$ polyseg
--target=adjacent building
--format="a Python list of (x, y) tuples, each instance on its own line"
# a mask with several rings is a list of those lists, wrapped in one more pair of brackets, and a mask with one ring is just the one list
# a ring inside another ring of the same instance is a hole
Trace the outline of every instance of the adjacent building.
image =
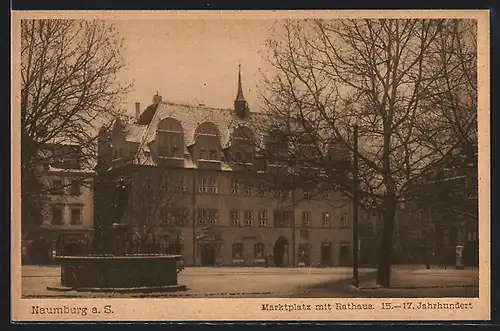
[(39, 224), (32, 229), (23, 244), (25, 262), (37, 263), (46, 256), (51, 256), (56, 248), (56, 242), (62, 235), (88, 238), (92, 238), (94, 216), (93, 209), (93, 181), (94, 171), (86, 169), (82, 166), (81, 153), (75, 145), (52, 143), (44, 145), (40, 152), (41, 157), (37, 171), (37, 176), (40, 184), (40, 191), (36, 197), (41, 201), (37, 213), (39, 217)]
[(397, 257), (400, 263), (423, 263), (453, 265), (457, 264), (457, 254), (461, 255), (461, 263), (466, 266), (478, 266), (479, 262), (478, 194), (477, 167), (472, 163), (463, 161), (463, 156), (437, 171), (429, 180), (423, 181), (416, 186), (421, 197), (420, 201), (402, 203), (397, 217), (398, 229), (396, 233), (396, 245)]
[[(132, 124), (117, 120), (110, 126), (100, 130), (95, 199), (96, 223), (100, 226), (107, 227), (119, 217), (127, 224), (128, 234), (134, 239), (148, 237), (151, 241), (167, 245), (176, 240), (186, 265), (202, 266), (221, 265), (236, 265), (249, 266), (264, 265), (289, 266), (314, 265), (321, 266), (350, 265), (352, 252), (352, 206), (350, 200), (334, 190), (321, 190), (319, 194), (314, 194), (315, 188), (302, 189), (272, 190), (265, 183), (271, 178), (288, 176), (285, 166), (257, 153), (252, 142), (256, 133), (252, 123), (263, 120), (263, 115), (250, 111), (244, 97), (239, 73), (237, 93), (233, 109), (217, 109), (200, 105), (196, 106), (172, 103), (164, 100), (158, 93), (153, 96), (152, 104), (144, 110), (136, 103), (136, 119)], [(109, 206), (113, 204), (116, 178), (125, 178), (131, 187), (125, 209), (119, 216), (109, 213)], [(284, 142), (270, 135), (258, 138), (265, 142), (266, 149), (272, 153), (286, 153)]]

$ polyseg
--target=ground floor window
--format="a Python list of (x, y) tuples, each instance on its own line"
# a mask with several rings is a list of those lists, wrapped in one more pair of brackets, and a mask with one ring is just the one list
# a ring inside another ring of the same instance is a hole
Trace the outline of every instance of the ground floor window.
[(257, 259), (263, 259), (265, 256), (265, 245), (262, 243), (258, 243), (254, 245), (254, 258)]
[(81, 209), (80, 207), (73, 207), (71, 210), (71, 224), (74, 225), (80, 225), (82, 224), (82, 220), (81, 213), (82, 215)]
[(63, 210), (62, 206), (54, 205), (56, 206), (52, 206), (52, 219), (51, 224), (54, 225), (62, 225), (63, 223)]
[(299, 244), (298, 249), (298, 259), (299, 263), (303, 263), (307, 265), (309, 264), (309, 249), (308, 244)]
[(243, 244), (241, 243), (234, 243), (232, 247), (232, 255), (233, 259), (243, 259)]

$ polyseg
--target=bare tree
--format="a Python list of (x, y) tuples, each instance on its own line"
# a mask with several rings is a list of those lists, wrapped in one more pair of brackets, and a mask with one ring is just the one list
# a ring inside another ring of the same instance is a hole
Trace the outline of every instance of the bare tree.
[[(283, 135), (274, 141), (279, 147), (269, 156), (280, 159), (293, 169), (307, 169), (309, 184), (327, 182), (349, 194), (352, 190), (352, 172), (357, 171), (359, 175), (361, 205), (379, 210), (383, 216), (383, 226), (377, 282), (383, 286), (389, 286), (395, 215), (399, 203), (412, 192), (408, 188), (425, 175), (434, 170), (448, 157), (459, 153), (462, 139), (454, 130), (465, 127), (460, 121), (450, 130), (444, 113), (435, 106), (444, 104), (444, 95), (451, 89), (440, 83), (447, 78), (460, 85), (466, 82), (453, 79), (453, 75), (464, 75), (464, 68), (446, 61), (456, 50), (456, 43), (444, 42), (459, 21), (411, 19), (326, 20), (288, 21), (276, 30), (276, 37), (269, 41), (270, 61), (278, 73), (266, 78), (262, 96), (266, 121), (257, 125), (264, 131), (278, 130)], [(352, 136), (354, 124), (359, 127), (359, 169), (354, 169), (345, 159), (355, 151)], [(472, 119), (476, 112), (475, 103), (463, 111)], [(463, 44), (474, 42), (457, 35)], [(475, 76), (469, 75), (470, 82), (475, 82)]]
[(180, 227), (187, 225), (191, 214), (188, 209), (189, 203), (189, 194), (186, 194), (185, 178), (182, 174), (173, 170), (167, 171), (161, 168), (148, 168), (137, 171), (130, 176), (131, 183), (128, 203), (127, 208), (124, 212), (126, 217), (139, 240), (139, 245), (144, 247), (148, 244), (156, 243), (159, 236), (169, 238), (165, 245), (172, 245), (176, 243), (180, 232)]
[(56, 149), (58, 153), (43, 153), (48, 145), (68, 145), (73, 147), (69, 154), (77, 153), (79, 166), (89, 168), (93, 166), (96, 149), (97, 127), (117, 116), (122, 115), (119, 105), (122, 97), (128, 90), (130, 86), (117, 84), (117, 73), (126, 66), (121, 54), (122, 44), (113, 25), (96, 20), (35, 19), (37, 20), (21, 20), (21, 96), (22, 200), (23, 220), (26, 224), (35, 220), (39, 217), (36, 206), (33, 202), (46, 192), (47, 187), (38, 180), (40, 167), (54, 164), (67, 156), (64, 149)]
[[(428, 107), (433, 111), (432, 122), (427, 125), (434, 125), (441, 130), (446, 130), (446, 134), (456, 137), (456, 150), (448, 155), (443, 155), (441, 162), (427, 177), (429, 184), (422, 201), (434, 207), (453, 212), (467, 218), (477, 219), (478, 154), (477, 145), (477, 37), (475, 21), (460, 21), (456, 20), (448, 23), (437, 38), (435, 61), (443, 64), (443, 73), (439, 79), (434, 81), (433, 86), (434, 92), (426, 102)], [(435, 136), (430, 136), (427, 143), (436, 150), (440, 150), (440, 140)]]

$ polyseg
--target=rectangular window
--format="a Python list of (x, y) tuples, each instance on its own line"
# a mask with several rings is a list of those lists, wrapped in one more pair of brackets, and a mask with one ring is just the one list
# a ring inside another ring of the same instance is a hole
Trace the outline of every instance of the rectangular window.
[(311, 191), (309, 190), (303, 190), (303, 197), (307, 199), (311, 198)]
[(217, 180), (214, 178), (209, 178), (209, 185), (208, 189), (209, 193), (217, 193)]
[(266, 226), (267, 224), (267, 211), (262, 210), (260, 211), (259, 212), (259, 226)]
[(175, 214), (175, 224), (178, 226), (183, 226), (187, 225), (188, 214), (188, 210), (185, 208), (180, 208)]
[(199, 192), (202, 193), (206, 193), (208, 190), (208, 179), (206, 177), (202, 177), (200, 180), (199, 187)]
[(274, 211), (274, 226), (277, 227), (288, 227), (291, 225), (292, 215), (291, 211)]
[(330, 192), (325, 192), (323, 195), (324, 198), (326, 199), (330, 198)]
[(207, 210), (205, 209), (199, 209), (198, 212), (198, 224), (202, 225), (206, 225), (207, 223)]
[(203, 148), (201, 148), (200, 151), (200, 159), (206, 159), (206, 150)]
[(77, 196), (81, 195), (81, 186), (80, 181), (76, 180), (72, 180), (71, 183), (70, 190), (70, 194), (73, 196)]
[(331, 227), (330, 214), (327, 212), (323, 212), (322, 215), (323, 227), (327, 228), (330, 227)]
[(71, 224), (74, 225), (80, 225), (82, 224), (81, 213), (81, 209), (79, 208), (72, 208), (71, 213)]
[(184, 177), (182, 176), (180, 176), (176, 178), (176, 184), (175, 182), (176, 188), (176, 192), (185, 192), (186, 190), (184, 179)]
[(305, 227), (310, 227), (311, 225), (311, 211), (304, 211), (302, 215), (302, 225)]
[(260, 196), (264, 196), (266, 191), (266, 187), (265, 184), (261, 183), (259, 185), (259, 194)]
[(231, 182), (231, 193), (234, 194), (238, 194), (239, 190), (239, 186), (240, 186), (239, 180), (235, 179), (234, 178)]
[(175, 145), (173, 146), (172, 147), (172, 156), (175, 157), (179, 157), (181, 156), (179, 152), (179, 148)]
[(217, 151), (215, 150), (210, 150), (210, 159), (213, 160), (217, 160)]
[(257, 259), (264, 259), (265, 257), (265, 245), (262, 243), (258, 243), (254, 245), (254, 258)]
[(64, 189), (63, 184), (64, 186), (62, 179), (53, 179), (52, 182), (52, 194), (56, 195), (60, 195), (64, 194)]
[(63, 223), (63, 212), (62, 207), (58, 206), (53, 206), (52, 209), (52, 220), (51, 224), (54, 225), (62, 225)]
[(232, 249), (232, 255), (233, 259), (243, 259), (243, 244), (241, 243), (234, 243)]
[(252, 186), (249, 182), (245, 183), (245, 195), (250, 196), (254, 193), (253, 192)]
[(349, 226), (349, 222), (348, 215), (346, 214), (342, 214), (340, 220), (340, 227), (343, 228), (348, 228)]
[(212, 209), (208, 211), (208, 223), (214, 225), (218, 223), (218, 210)]
[(287, 157), (288, 155), (288, 148), (283, 146), (278, 148), (277, 147), (276, 153), (279, 159), (282, 159)]
[(230, 217), (231, 225), (234, 226), (239, 226), (240, 224), (240, 212), (237, 210), (233, 210), (231, 211), (230, 212)]
[(298, 260), (300, 263), (304, 263), (306, 265), (310, 264), (309, 263), (309, 249), (308, 244), (299, 244), (298, 247)]
[(245, 211), (244, 214), (244, 218), (245, 226), (252, 226), (253, 222), (253, 211)]

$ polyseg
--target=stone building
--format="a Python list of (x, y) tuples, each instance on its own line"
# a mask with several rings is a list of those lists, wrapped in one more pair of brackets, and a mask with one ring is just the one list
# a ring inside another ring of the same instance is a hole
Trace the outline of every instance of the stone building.
[(457, 261), (457, 247), (461, 247), (462, 263), (466, 266), (478, 266), (479, 262), (478, 192), (477, 169), (472, 163), (463, 162), (462, 157), (433, 174), (432, 179), (424, 181), (415, 187), (419, 189), (420, 201), (401, 203), (397, 216), (398, 229), (396, 233), (396, 244), (397, 256), (400, 263), (440, 264), (455, 265)]
[[(350, 264), (352, 251), (352, 207), (350, 201), (339, 192), (325, 191), (313, 196), (309, 190), (293, 189), (285, 191), (270, 190), (263, 179), (286, 176), (286, 168), (256, 153), (251, 137), (255, 136), (252, 123), (264, 119), (262, 114), (250, 111), (244, 96), (239, 72), (237, 94), (233, 109), (215, 109), (203, 105), (193, 106), (164, 101), (158, 93), (153, 96), (152, 104), (142, 110), (140, 104), (136, 103), (136, 119), (132, 124), (117, 120), (110, 127), (101, 129), (99, 138), (98, 181), (95, 198), (96, 223), (110, 223), (114, 215), (106, 215), (106, 205), (112, 203), (113, 178), (126, 177), (130, 183), (129, 201), (123, 218), (132, 236), (147, 236), (153, 241), (167, 244), (178, 239), (185, 265), (205, 266), (216, 265), (236, 265), (253, 266), (257, 265), (282, 266), (320, 265), (329, 266)], [(283, 153), (283, 142), (270, 136), (260, 137), (271, 152)]]
[(43, 255), (52, 255), (56, 248), (56, 241), (63, 235), (91, 239), (93, 231), (94, 212), (93, 197), (93, 181), (94, 171), (84, 168), (79, 157), (79, 152), (77, 147), (68, 144), (50, 143), (43, 146), (40, 151), (41, 156), (36, 173), (41, 185), (39, 196), (40, 203), (39, 212), (39, 222), (23, 239), (24, 259), (32, 263), (47, 262)]

